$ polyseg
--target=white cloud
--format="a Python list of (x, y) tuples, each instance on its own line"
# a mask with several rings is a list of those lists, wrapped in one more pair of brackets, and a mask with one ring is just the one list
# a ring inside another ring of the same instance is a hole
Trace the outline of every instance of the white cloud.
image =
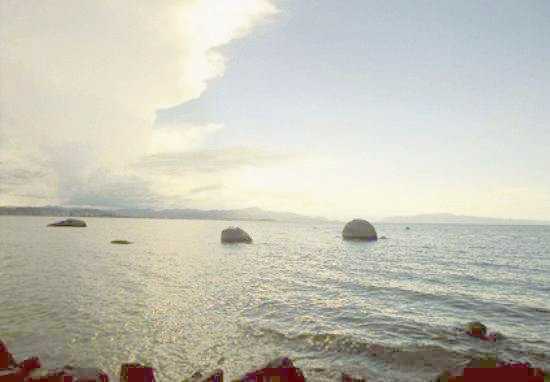
[(266, 150), (253, 149), (245, 147), (231, 147), (233, 148), (211, 150), (213, 149), (197, 150), (173, 153), (167, 152), (152, 155), (145, 157), (134, 165), (138, 168), (146, 170), (150, 173), (161, 175), (177, 175), (179, 174), (183, 176), (191, 174), (197, 175), (201, 173), (206, 174), (215, 174), (217, 175), (246, 167), (262, 168), (274, 164), (280, 164), (291, 157), (276, 153), (272, 153)]
[(203, 146), (209, 136), (215, 133), (223, 127), (221, 124), (208, 124), (203, 126), (199, 125), (180, 125), (174, 126), (169, 126), (163, 125), (154, 129), (151, 136), (151, 146), (149, 152), (150, 154), (173, 153), (183, 152), (191, 150), (195, 150)]
[[(99, 172), (115, 174), (122, 179), (132, 179), (144, 189), (151, 179), (127, 167), (146, 155), (181, 152), (197, 149), (204, 144), (207, 137), (219, 129), (221, 125), (153, 127), (155, 110), (199, 97), (206, 87), (208, 80), (221, 76), (225, 69), (225, 59), (216, 49), (250, 32), (257, 23), (277, 11), (268, 0), (96, 1), (87, 2), (66, 0), (29, 1), (5, 0), (0, 3), (0, 149), (2, 156), (19, 165), (10, 165), (10, 173), (31, 176), (38, 162), (47, 164), (48, 180), (53, 185), (41, 193), (42, 197), (54, 202), (83, 201), (84, 191)], [(8, 188), (6, 179), (0, 191), (0, 204), (15, 203), (29, 203), (29, 199), (21, 197), (23, 187), (12, 178)], [(34, 180), (29, 178), (28, 189)]]

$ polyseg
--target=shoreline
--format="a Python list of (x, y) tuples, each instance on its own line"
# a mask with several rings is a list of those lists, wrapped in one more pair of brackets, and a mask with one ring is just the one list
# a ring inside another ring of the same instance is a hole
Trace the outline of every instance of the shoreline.
[[(77, 367), (67, 365), (52, 369), (43, 368), (38, 357), (33, 357), (17, 362), (4, 343), (0, 339), (0, 382), (107, 382), (117, 380), (106, 372), (99, 368)], [(536, 368), (527, 362), (507, 362), (494, 357), (485, 356), (473, 358), (466, 362), (444, 370), (425, 382), (455, 382), (485, 380), (489, 377), (494, 381), (503, 376), (510, 382), (550, 382), (550, 373), (540, 368)], [(312, 377), (302, 371), (289, 357), (283, 356), (270, 361), (262, 367), (251, 369), (239, 378), (230, 380), (232, 382), (298, 382), (315, 381)], [(120, 367), (119, 382), (156, 382), (156, 367), (137, 363), (122, 363)], [(219, 368), (204, 374), (200, 371), (196, 371), (189, 377), (177, 378), (182, 382), (224, 382), (224, 370)], [(369, 382), (369, 375), (351, 375), (338, 370), (330, 370), (331, 374), (335, 374), (340, 376), (332, 380), (344, 382)], [(467, 379), (469, 377), (486, 379)], [(316, 369), (321, 372), (327, 369)]]

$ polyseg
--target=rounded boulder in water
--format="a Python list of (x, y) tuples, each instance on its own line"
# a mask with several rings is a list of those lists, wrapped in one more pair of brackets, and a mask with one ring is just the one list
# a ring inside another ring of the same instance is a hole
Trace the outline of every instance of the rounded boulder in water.
[(372, 225), (368, 221), (361, 219), (354, 219), (346, 224), (342, 232), (343, 239), (350, 240), (358, 240), (373, 241), (378, 239), (376, 231)]
[(242, 229), (238, 227), (228, 227), (222, 231), (221, 236), (221, 243), (251, 243), (252, 239), (248, 233)]

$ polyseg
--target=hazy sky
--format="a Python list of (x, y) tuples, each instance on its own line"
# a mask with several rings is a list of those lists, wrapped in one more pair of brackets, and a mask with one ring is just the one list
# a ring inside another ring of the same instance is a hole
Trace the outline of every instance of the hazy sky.
[(238, 208), (256, 206), (267, 209), (345, 218), (438, 212), (517, 218), (550, 219), (550, 1), (348, 1), (270, 0), (64, 1), (2, 0), (0, 8), (0, 205), (58, 205), (110, 207)]

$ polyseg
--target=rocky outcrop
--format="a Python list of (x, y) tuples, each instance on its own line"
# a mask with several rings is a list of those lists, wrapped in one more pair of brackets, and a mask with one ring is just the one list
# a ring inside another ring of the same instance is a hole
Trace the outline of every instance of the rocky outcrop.
[(361, 219), (354, 219), (346, 224), (342, 232), (342, 237), (347, 240), (361, 240), (370, 241), (377, 240), (377, 234), (374, 228), (368, 221)]
[(121, 365), (120, 371), (120, 375), (119, 382), (132, 382), (136, 381), (143, 382), (155, 382), (155, 369), (149, 366), (146, 366), (139, 363), (125, 363)]
[(457, 367), (451, 370), (447, 370), (443, 372), (434, 379), (434, 382), (450, 382), (479, 381), (546, 381), (549, 376), (543, 369), (534, 367), (529, 362), (507, 362), (499, 360), (495, 358), (487, 358), (481, 359), (477, 358), (471, 360), (465, 365)]
[[(6, 346), (0, 339), (0, 381), (13, 382), (109, 382), (109, 375), (100, 369), (94, 368), (80, 368), (68, 366), (55, 369), (43, 369), (39, 360), (36, 356), (17, 363)], [(467, 374), (472, 380), (495, 381), (503, 380), (526, 381), (547, 381), (550, 377), (547, 371), (533, 366), (527, 362), (502, 361), (496, 358), (471, 359), (467, 364), (460, 364), (438, 375), (433, 381), (438, 382), (462, 382), (470, 379), (464, 378)], [(231, 382), (253, 382), (264, 381), (305, 382), (306, 380), (301, 370), (294, 366), (293, 362), (287, 357), (282, 357), (269, 362), (263, 367), (250, 372)], [(137, 363), (123, 363), (120, 369), (120, 382), (155, 382), (155, 368)], [(224, 372), (218, 369), (205, 376), (198, 371), (189, 379), (184, 379), (183, 382), (223, 382)], [(364, 377), (357, 377), (342, 373), (340, 378), (340, 382), (365, 382), (369, 380)]]
[(261, 368), (246, 374), (234, 382), (244, 382), (269, 381), (271, 380), (276, 381), (305, 382), (305, 378), (301, 370), (295, 367), (292, 361), (287, 357), (281, 357), (270, 362)]
[(221, 243), (251, 243), (252, 239), (249, 234), (245, 231), (238, 227), (230, 227), (223, 230), (221, 234)]
[(68, 218), (68, 219), (49, 224), (48, 226), (53, 227), (87, 227), (86, 223), (82, 220), (72, 218)]
[(14, 368), (18, 366), (18, 365), (13, 356), (8, 350), (7, 346), (0, 339), (0, 369)]

